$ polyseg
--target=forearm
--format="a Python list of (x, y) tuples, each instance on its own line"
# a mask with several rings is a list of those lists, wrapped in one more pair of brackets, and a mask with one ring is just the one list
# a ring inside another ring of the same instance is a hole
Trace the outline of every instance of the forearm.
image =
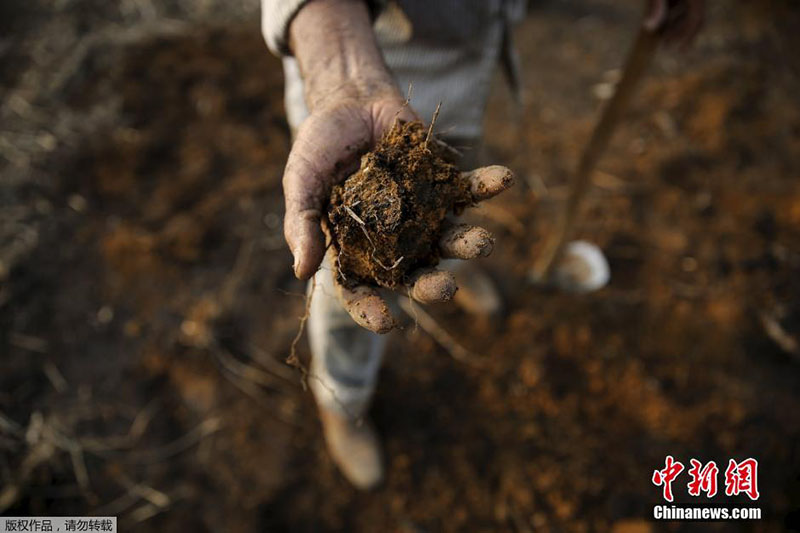
[(398, 92), (391, 74), (387, 68), (377, 44), (366, 4), (361, 0), (312, 0), (297, 13), (289, 28), (289, 41), (292, 52), (297, 60), (305, 83), (305, 96), (308, 107), (312, 111), (334, 95), (338, 98), (347, 97), (360, 99), (364, 97), (395, 96)]

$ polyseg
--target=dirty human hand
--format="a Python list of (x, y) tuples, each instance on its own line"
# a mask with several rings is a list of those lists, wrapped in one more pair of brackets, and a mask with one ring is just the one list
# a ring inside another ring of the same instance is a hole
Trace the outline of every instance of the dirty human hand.
[[(305, 85), (305, 97), (310, 114), (297, 131), (284, 173), (283, 182), (286, 210), (284, 225), (285, 236), (294, 258), (294, 273), (300, 279), (309, 279), (320, 266), (327, 247), (321, 225), (324, 207), (328, 200), (333, 186), (358, 169), (360, 156), (374, 146), (396, 119), (413, 120), (417, 118), (396, 86), (377, 46), (366, 4), (359, 0), (314, 0), (302, 7), (289, 27), (290, 48), (298, 62)], [(359, 285), (350, 290), (338, 284), (337, 293), (344, 306), (358, 324), (379, 334), (389, 331), (395, 324), (386, 304), (374, 288)], [(443, 257), (466, 259), (489, 255), (494, 241), (486, 229), (462, 226), (444, 233), (439, 246)], [(428, 269), (411, 277), (410, 296), (423, 304), (450, 300), (457, 289), (452, 273)], [(475, 202), (492, 197), (511, 185), (512, 177), (509, 169), (494, 166), (462, 174), (470, 182)]]
[(666, 42), (684, 48), (691, 44), (702, 26), (704, 20), (705, 6), (705, 0), (647, 0), (647, 8), (644, 21), (644, 25), (648, 30), (660, 32)]

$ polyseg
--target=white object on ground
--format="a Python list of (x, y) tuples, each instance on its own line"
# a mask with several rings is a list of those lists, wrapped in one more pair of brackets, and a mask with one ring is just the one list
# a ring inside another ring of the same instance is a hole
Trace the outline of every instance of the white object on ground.
[(602, 251), (595, 245), (586, 241), (579, 240), (566, 243), (561, 258), (554, 267), (552, 273), (552, 280), (556, 286), (565, 291), (577, 293), (585, 293), (598, 290), (605, 286), (610, 280), (610, 270), (609, 265)]

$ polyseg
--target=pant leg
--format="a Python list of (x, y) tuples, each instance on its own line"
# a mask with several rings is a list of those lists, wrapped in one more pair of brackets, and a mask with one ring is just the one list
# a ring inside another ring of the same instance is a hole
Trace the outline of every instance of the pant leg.
[[(360, 418), (365, 414), (375, 389), (387, 339), (386, 335), (379, 335), (368, 331), (356, 325), (337, 298), (330, 264), (327, 257), (309, 285), (309, 291), (314, 288), (309, 314), (308, 329), (311, 357), (309, 385), (317, 403), (323, 408), (337, 412), (349, 418)], [(288, 120), (293, 134), (308, 114), (303, 98), (303, 88), (296, 62), (288, 57), (284, 62), (286, 83), (285, 100)], [(478, 165), (481, 143), (477, 138), (450, 138), (444, 139), (462, 152), (461, 167), (466, 170)], [(447, 265), (457, 269), (459, 265)]]
[[(358, 326), (343, 307), (336, 296), (331, 267), (327, 257), (308, 286), (309, 293), (313, 289), (308, 322), (308, 331), (311, 354), (309, 385), (317, 403), (323, 408), (334, 411), (351, 418), (359, 418), (365, 414), (374, 391), (387, 337), (373, 333)], [(288, 122), (293, 136), (302, 122), (308, 115), (303, 94), (303, 84), (296, 61), (287, 56), (283, 61), (285, 84), (284, 96)]]
[(373, 333), (356, 325), (339, 301), (335, 294), (334, 282), (330, 266), (326, 260), (316, 274), (309, 288), (313, 287), (313, 292), (308, 323), (308, 330), (312, 356), (309, 385), (319, 406), (353, 418), (359, 418), (365, 414), (376, 385), (377, 376), (382, 360), (387, 337)]
[(307, 117), (309, 113), (304, 98), (304, 86), (297, 61), (292, 57), (287, 56), (282, 59), (282, 64), (284, 76), (284, 104), (288, 123), (293, 137), (294, 137), (300, 125)]

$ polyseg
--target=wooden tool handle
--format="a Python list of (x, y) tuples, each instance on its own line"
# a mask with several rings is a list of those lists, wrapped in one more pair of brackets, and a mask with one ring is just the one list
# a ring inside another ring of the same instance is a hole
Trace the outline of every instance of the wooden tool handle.
[(622, 76), (611, 99), (607, 102), (587, 144), (584, 149), (577, 168), (572, 180), (566, 204), (559, 214), (559, 219), (553, 232), (549, 234), (541, 252), (534, 264), (532, 272), (535, 279), (542, 281), (549, 279), (553, 266), (558, 258), (576, 221), (580, 205), (588, 189), (595, 166), (607, 147), (617, 125), (631, 99), (637, 84), (650, 62), (659, 40), (656, 33), (642, 27), (639, 32), (626, 60)]

